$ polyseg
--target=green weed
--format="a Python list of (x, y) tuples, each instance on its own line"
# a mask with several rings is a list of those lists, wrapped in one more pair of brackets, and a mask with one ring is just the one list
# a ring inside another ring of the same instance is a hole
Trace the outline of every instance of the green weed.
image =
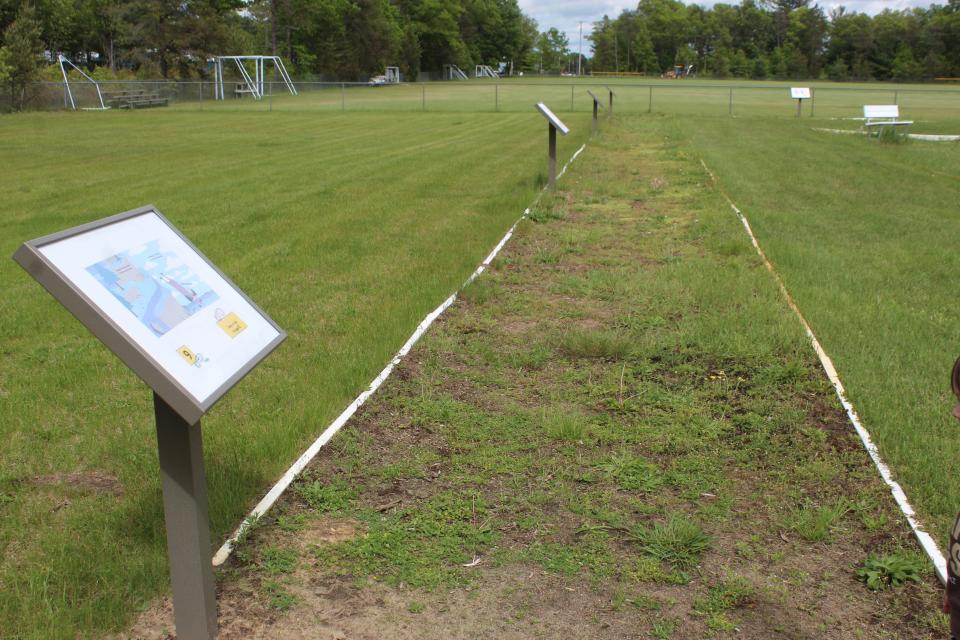
[(908, 582), (920, 582), (923, 576), (929, 573), (929, 559), (917, 553), (906, 553), (900, 552), (883, 555), (871, 555), (865, 560), (864, 564), (857, 572), (858, 578), (862, 581), (872, 590), (881, 590), (891, 587), (896, 587)]
[(626, 452), (612, 455), (608, 460), (595, 464), (596, 468), (602, 471), (610, 478), (614, 479), (621, 488), (629, 491), (648, 492), (652, 491), (661, 485), (663, 481), (659, 468), (642, 458), (636, 457)]
[(407, 610), (409, 613), (416, 614), (422, 613), (426, 609), (426, 605), (424, 603), (417, 601), (410, 601), (407, 606)]
[(587, 426), (586, 417), (575, 411), (556, 409), (543, 409), (540, 415), (540, 425), (541, 431), (553, 439), (562, 441), (579, 442), (587, 438)]
[(291, 549), (283, 549), (275, 547), (270, 547), (263, 550), (261, 554), (261, 566), (266, 573), (273, 575), (289, 573), (296, 569), (298, 557), (295, 551)]
[(390, 584), (403, 583), (411, 587), (434, 588), (443, 585), (459, 585), (469, 581), (472, 577), (460, 567), (485, 550), (497, 538), (488, 526), (484, 526), (486, 506), (477, 496), (446, 492), (435, 495), (418, 508), (387, 515), (369, 513), (366, 518), (368, 530), (364, 537), (316, 549), (314, 553), (325, 562), (345, 567), (352, 575), (373, 576)]
[(277, 581), (273, 580), (264, 581), (263, 589), (268, 599), (268, 606), (272, 609), (279, 611), (285, 611), (290, 609), (299, 603), (300, 599), (289, 591), (284, 585)]
[(785, 528), (797, 534), (802, 538), (811, 542), (818, 542), (829, 541), (832, 534), (839, 525), (842, 519), (852, 508), (850, 502), (844, 498), (837, 498), (831, 503), (821, 506), (808, 503), (803, 506), (793, 510), (783, 518), (782, 523)]
[(573, 329), (564, 332), (555, 339), (555, 346), (560, 352), (570, 357), (577, 358), (597, 358), (609, 360), (626, 358), (632, 351), (633, 347), (632, 340), (626, 335), (615, 331), (599, 330)]
[(342, 481), (338, 481), (328, 484), (316, 480), (311, 482), (295, 484), (293, 488), (294, 493), (303, 500), (313, 509), (321, 513), (340, 511), (348, 508), (353, 500), (358, 494), (358, 490)]
[(635, 531), (633, 537), (643, 552), (678, 569), (687, 569), (697, 564), (702, 556), (711, 546), (710, 538), (699, 525), (681, 515), (674, 515), (664, 522), (659, 522), (648, 528), (642, 528)]
[(677, 625), (675, 621), (668, 619), (655, 620), (651, 627), (651, 636), (657, 640), (670, 640), (673, 636)]

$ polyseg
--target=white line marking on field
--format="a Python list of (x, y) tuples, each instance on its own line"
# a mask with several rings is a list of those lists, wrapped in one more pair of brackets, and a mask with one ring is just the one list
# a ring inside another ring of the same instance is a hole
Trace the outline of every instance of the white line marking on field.
[[(759, 256), (768, 270), (774, 278), (783, 296), (800, 321), (844, 409), (884, 482), (889, 486), (896, 503), (907, 520), (921, 546), (933, 563), (938, 577), (942, 583), (946, 584), (946, 561), (939, 547), (915, 516), (915, 512), (901, 486), (894, 479), (888, 466), (883, 460), (869, 433), (861, 423), (856, 410), (848, 399), (832, 360), (822, 347), (809, 324), (761, 247), (746, 217), (721, 187), (720, 191), (740, 220)], [(719, 182), (701, 158), (701, 164), (713, 182), (719, 186)]]
[[(461, 286), (435, 309), (427, 315), (393, 358), (362, 393), (337, 417), (282, 476), (214, 555), (212, 562), (214, 566), (221, 566), (229, 557), (235, 543), (253, 521), (265, 514), (319, 451), (347, 422), (365, 402), (389, 377), (395, 368), (441, 314), (454, 303), (460, 291), (475, 280), (492, 262), (510, 239), (519, 223), (530, 214), (530, 208), (527, 208), (491, 252)], [(584, 143), (565, 164), (557, 177), (561, 177), (567, 169), (586, 147)], [(534, 202), (538, 202), (545, 190), (542, 190)]]
[[(960, 135), (932, 134), (919, 134), (907, 133), (908, 138), (926, 141), (945, 142), (955, 142), (960, 141)], [(838, 134), (869, 135), (866, 131), (843, 129), (817, 128), (812, 129), (816, 131)]]

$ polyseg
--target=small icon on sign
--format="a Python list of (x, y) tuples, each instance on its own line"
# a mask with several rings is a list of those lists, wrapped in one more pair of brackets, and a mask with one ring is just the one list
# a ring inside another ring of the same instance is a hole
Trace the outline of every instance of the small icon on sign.
[(197, 363), (198, 359), (197, 355), (192, 352), (189, 348), (185, 346), (181, 346), (177, 351), (179, 355), (185, 359), (190, 365), (194, 365)]
[(247, 328), (247, 324), (234, 313), (232, 312), (221, 318), (218, 318), (217, 324), (229, 337), (233, 338), (243, 331)]
[(177, 349), (177, 353), (187, 361), (187, 363), (194, 367), (201, 368), (204, 363), (209, 362), (209, 358), (205, 357), (202, 353), (195, 353), (186, 346), (182, 346)]

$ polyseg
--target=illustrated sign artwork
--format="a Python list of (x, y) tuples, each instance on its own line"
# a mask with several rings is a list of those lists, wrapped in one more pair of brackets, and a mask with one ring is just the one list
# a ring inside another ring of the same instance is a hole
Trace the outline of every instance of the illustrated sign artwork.
[(173, 382), (177, 392), (186, 392), (190, 418), (196, 418), (279, 343), (286, 335), (157, 211), (148, 207), (26, 243), (14, 257), (139, 375), (159, 393), (165, 379)]
[(133, 251), (125, 251), (89, 266), (87, 270), (156, 335), (161, 336), (203, 308), (218, 300), (219, 296), (196, 276), (178, 257), (174, 251), (160, 251), (158, 240), (153, 240)]

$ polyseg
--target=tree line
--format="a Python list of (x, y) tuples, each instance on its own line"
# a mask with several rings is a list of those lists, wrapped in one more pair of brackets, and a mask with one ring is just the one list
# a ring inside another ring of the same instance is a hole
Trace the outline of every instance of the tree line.
[(217, 55), (261, 54), (282, 56), (295, 75), (352, 80), (383, 73), (385, 66), (399, 66), (405, 77), (415, 79), (420, 70), (440, 70), (444, 64), (456, 64), (467, 70), (475, 64), (495, 65), (502, 61), (519, 63), (529, 57), (540, 35), (535, 21), (522, 13), (516, 0), (0, 0), (0, 80), (14, 90), (44, 71), (53, 78), (55, 55), (60, 52), (95, 74), (127, 74), (145, 78), (207, 78), (213, 71), (208, 59)]
[[(475, 64), (511, 63), (514, 69), (546, 73), (577, 69), (577, 57), (564, 34), (553, 27), (541, 32), (535, 21), (520, 10), (516, 0), (0, 0), (0, 84), (21, 104), (28, 83), (40, 77), (56, 78), (55, 54), (62, 53), (97, 76), (132, 75), (143, 78), (201, 78), (213, 73), (209, 60), (214, 55), (265, 54), (282, 56), (295, 75), (353, 80), (381, 73), (386, 66), (399, 66), (406, 79), (415, 79), (421, 70), (437, 71), (450, 62), (468, 70)], [(595, 23), (591, 34), (592, 56), (584, 59), (584, 69), (659, 75), (677, 65), (694, 65), (700, 75), (749, 78), (826, 78), (838, 80), (912, 80), (960, 76), (960, 0), (902, 11), (887, 10), (875, 16), (835, 9), (828, 13), (808, 0), (742, 0), (739, 5), (718, 3), (709, 9), (677, 0), (640, 0), (636, 8)]]
[(701, 76), (753, 78), (823, 78), (837, 80), (884, 80), (907, 81), (960, 76), (960, 0), (949, 0), (947, 4), (899, 11), (886, 10), (875, 16), (846, 11), (842, 6), (828, 13), (808, 0), (744, 0), (738, 5), (718, 3), (709, 9), (672, 0), (641, 0), (635, 10), (626, 10), (614, 20), (606, 16), (595, 24), (590, 39), (593, 47), (592, 70), (660, 74), (678, 65), (694, 65)]

